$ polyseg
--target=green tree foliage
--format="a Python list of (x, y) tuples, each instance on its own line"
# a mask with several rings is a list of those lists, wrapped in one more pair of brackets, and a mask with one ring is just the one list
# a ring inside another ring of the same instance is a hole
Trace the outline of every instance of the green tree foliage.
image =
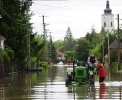
[(73, 41), (74, 43), (73, 39), (74, 41), (72, 34), (70, 27), (69, 26), (66, 32), (65, 38), (64, 39), (65, 43), (71, 44)]
[(65, 51), (66, 56), (67, 54), (67, 59), (70, 59), (72, 62), (74, 59), (75, 51), (71, 50), (66, 50), (68, 51)]
[[(27, 57), (27, 30), (28, 30), (30, 34), (30, 38), (31, 54), (32, 58), (39, 57), (41, 49), (42, 49), (45, 43), (41, 41), (38, 41), (36, 35), (38, 34), (32, 34), (32, 23), (29, 23), (27, 26), (28, 19), (29, 21), (32, 13), (28, 15), (27, 12), (27, 4), (30, 9), (31, 4), (32, 4), (31, 0), (27, 0), (29, 1), (27, 2), (24, 0), (0, 0), (0, 14), (2, 15), (2, 19), (0, 21), (2, 28), (0, 31), (1, 35), (3, 35), (6, 39), (5, 43), (4, 58), (4, 62), (18, 61), (23, 62)], [(8, 61), (7, 59), (8, 57)]]
[(103, 26), (100, 32), (100, 36), (104, 38), (107, 37), (107, 33), (104, 28)]
[(110, 62), (112, 63), (113, 62), (117, 62), (118, 58), (117, 60), (118, 56), (118, 52), (117, 49), (112, 49), (110, 53), (110, 59), (111, 57)]
[(56, 40), (58, 41), (54, 41), (53, 43), (56, 49), (58, 49), (62, 48), (65, 44), (64, 45), (64, 40)]
[(104, 46), (106, 42), (104, 40), (104, 34), (98, 33), (97, 34), (93, 34), (95, 35), (93, 36), (91, 46), (92, 44), (92, 50), (91, 48), (90, 55), (93, 51), (95, 54), (95, 55), (98, 59), (98, 60), (102, 61), (103, 54), (102, 56), (102, 54), (103, 50), (102, 52), (103, 48), (103, 44)]
[(6, 64), (10, 63), (11, 59), (15, 58), (14, 57), (14, 51), (9, 48), (5, 48), (2, 52), (2, 53), (4, 60), (5, 65)]
[(56, 49), (53, 43), (52, 44), (52, 52), (51, 53), (53, 62), (54, 61), (58, 60), (57, 59)]
[(48, 44), (48, 54), (49, 58), (53, 59), (51, 60), (53, 61), (57, 60), (56, 48), (55, 47), (52, 40), (52, 37), (50, 35), (50, 40)]
[(81, 61), (85, 61), (86, 62), (89, 55), (89, 50), (91, 47), (90, 46), (90, 42), (88, 40), (84, 39), (79, 39), (77, 45), (76, 46), (76, 50), (77, 54), (76, 52), (77, 56), (77, 59)]
[(88, 31), (85, 37), (89, 42), (92, 42), (92, 36)]
[(43, 41), (41, 36), (40, 35), (36, 35), (34, 39), (31, 43), (31, 48), (32, 46), (31, 51), (31, 56), (33, 57), (37, 57), (37, 59), (40, 59), (42, 54), (42, 49), (45, 45), (45, 42)]
[[(94, 49), (94, 44), (95, 46), (99, 39), (100, 38), (97, 38), (98, 36), (95, 29), (92, 27), (91, 29), (91, 33), (88, 33), (88, 31), (85, 37), (92, 45), (91, 45)], [(96, 41), (97, 41), (97, 42), (96, 43)]]
[(88, 55), (92, 54), (90, 53), (94, 51), (93, 49), (95, 48), (98, 43), (100, 43), (101, 39), (99, 35), (98, 33), (97, 35), (95, 28), (92, 26), (90, 34), (88, 31), (85, 37), (85, 38), (90, 44), (90, 46), (88, 54)]
[[(6, 47), (10, 48), (14, 51), (14, 55), (13, 59), (10, 60), (16, 60), (14, 59), (22, 61), (22, 59), (24, 59), (26, 54), (26, 50), (24, 45), (26, 44), (27, 39), (24, 37), (26, 37), (25, 33), (26, 35), (26, 29), (25, 22), (23, 23), (21, 19), (22, 18), (23, 18), (20, 12), (20, 5), (19, 3), (21, 2), (14, 0), (1, 0), (1, 3), (0, 12), (2, 16), (2, 21), (1, 19), (2, 23), (1, 21), (2, 25), (2, 30), (1, 34), (2, 32), (1, 36), (2, 34), (6, 39), (5, 43)], [(25, 18), (25, 15), (24, 16)]]
[(102, 43), (100, 44), (96, 44), (96, 46), (91, 50), (91, 54), (93, 51), (95, 54), (95, 55), (99, 61), (102, 61)]
[[(96, 33), (94, 29), (92, 27), (92, 29), (91, 33), (87, 33), (85, 38), (91, 43), (91, 49), (89, 51), (90, 55), (92, 51), (93, 52), (94, 52), (96, 56), (98, 59), (98, 60), (102, 61), (102, 57), (103, 57), (102, 53), (103, 51), (102, 52), (103, 48), (103, 44), (104, 45), (104, 57), (107, 53), (108, 55), (108, 34), (103, 27), (100, 32), (101, 33)], [(116, 41), (117, 32), (116, 31), (113, 33), (109, 33), (109, 46), (115, 39)], [(111, 61), (114, 61), (116, 57), (117, 56), (113, 55), (111, 57)], [(111, 55), (113, 51), (111, 49), (110, 53), (111, 51)]]
[(92, 38), (92, 42), (91, 42), (93, 50), (94, 49), (96, 45), (101, 43), (103, 38), (104, 37), (100, 36), (100, 34), (94, 34), (94, 36)]

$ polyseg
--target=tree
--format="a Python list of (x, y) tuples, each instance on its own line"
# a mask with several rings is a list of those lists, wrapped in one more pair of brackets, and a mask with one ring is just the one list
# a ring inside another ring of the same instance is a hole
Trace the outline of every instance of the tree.
[(104, 27), (103, 26), (100, 32), (100, 34), (103, 38), (107, 37), (107, 32), (106, 32)]
[(67, 28), (69, 29), (67, 29), (64, 41), (68, 42), (68, 44), (71, 44), (73, 42), (73, 38), (72, 33), (70, 27)]
[[(85, 37), (91, 44), (95, 44), (91, 42), (95, 42), (93, 40), (93, 37), (95, 37), (94, 40), (97, 41), (95, 40), (97, 35), (96, 36), (96, 31), (92, 25), (91, 32), (90, 34), (88, 31)], [(91, 46), (94, 47), (94, 46), (95, 45)], [(98, 38), (97, 37), (97, 39), (98, 39)]]
[(89, 42), (92, 42), (92, 36), (88, 31), (85, 37)]
[(76, 49), (77, 59), (81, 61), (85, 61), (86, 62), (89, 55), (89, 50), (91, 46), (90, 47), (90, 42), (88, 40), (84, 39), (79, 39), (77, 44)]
[(101, 43), (103, 39), (103, 37), (99, 34), (94, 34), (94, 36), (92, 38), (92, 42), (91, 42), (93, 50), (97, 44), (101, 44)]
[(51, 51), (51, 57), (53, 61), (56, 61), (57, 59), (56, 49), (53, 43), (52, 44), (51, 48), (52, 46)]
[(56, 40), (58, 41), (54, 41), (53, 43), (56, 49), (58, 49), (62, 48), (65, 44), (63, 43), (66, 43), (62, 40)]
[(52, 41), (52, 37), (50, 35), (50, 40), (48, 44), (48, 54), (49, 58), (53, 61), (56, 61), (57, 59), (56, 49)]
[[(8, 51), (5, 52), (12, 50), (14, 55), (14, 58), (13, 55), (9, 55), (11, 59), (9, 60), (12, 61), (16, 61), (23, 62), (27, 57), (27, 29), (28, 31), (27, 27), (29, 27), (30, 37), (31, 44), (30, 44), (32, 48), (31, 49), (32, 53), (31, 54), (33, 57), (33, 53), (34, 53), (32, 49), (34, 49), (36, 45), (32, 45), (35, 44), (37, 44), (34, 39), (36, 35), (37, 34), (32, 34), (32, 26), (31, 28), (32, 23), (29, 23), (27, 26), (27, 21), (30, 20), (30, 15), (27, 14), (27, 10), (26, 9), (28, 3), (29, 7), (30, 7), (32, 3), (31, 0), (27, 0), (29, 1), (27, 2), (24, 0), (0, 0), (1, 1), (0, 6), (1, 4), (0, 9), (0, 13), (2, 16), (1, 24), (2, 26), (2, 30), (0, 30), (0, 34), (1, 32), (2, 34), (6, 39), (5, 44), (5, 48), (9, 48), (7, 49), (4, 49)], [(7, 50), (9, 49), (11, 50)]]
[(90, 52), (90, 53), (94, 52), (96, 57), (99, 61), (102, 61), (102, 42), (98, 44), (96, 44), (96, 45)]
[(45, 46), (45, 42), (41, 39), (41, 36), (37, 35), (39, 36), (35, 36), (33, 41), (31, 41), (31, 48), (32, 46), (31, 51), (31, 56), (33, 57), (37, 57), (37, 59), (40, 59), (41, 53), (40, 54), (41, 49)]
[(14, 51), (14, 55), (15, 54), (13, 59), (10, 60), (12, 61), (17, 60), (21, 61), (25, 58), (26, 52), (26, 48), (27, 48), (25, 44), (26, 44), (27, 39), (26, 38), (26, 27), (25, 22), (27, 21), (23, 19), (22, 21), (22, 18), (26, 18), (26, 15), (24, 11), (24, 13), (20, 13), (20, 2), (15, 0), (1, 0), (1, 5), (0, 10), (2, 17), (2, 32), (1, 32), (4, 37), (6, 38), (6, 42), (5, 43), (6, 47), (10, 48)]

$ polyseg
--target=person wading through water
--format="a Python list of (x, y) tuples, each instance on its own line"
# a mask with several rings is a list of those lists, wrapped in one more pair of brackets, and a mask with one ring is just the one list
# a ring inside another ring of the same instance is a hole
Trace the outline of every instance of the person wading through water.
[(104, 67), (103, 64), (99, 63), (101, 62), (99, 61), (98, 60), (96, 70), (99, 76), (99, 83), (104, 82), (106, 76), (106, 72)]

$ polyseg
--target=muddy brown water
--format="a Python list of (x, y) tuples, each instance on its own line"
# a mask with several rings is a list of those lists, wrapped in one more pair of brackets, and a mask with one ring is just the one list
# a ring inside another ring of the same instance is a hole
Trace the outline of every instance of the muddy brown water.
[(0, 100), (100, 100), (110, 100), (112, 99), (121, 100), (122, 92), (122, 74), (120, 73), (113, 73), (108, 71), (108, 68), (107, 70), (107, 74), (105, 82), (103, 84), (99, 84), (98, 81), (98, 77), (96, 74), (95, 79), (95, 84), (94, 86), (84, 85), (74, 85), (67, 87), (65, 86), (66, 72), (66, 66), (63, 66), (59, 65), (61, 66), (56, 66), (50, 67), (46, 70), (42, 72), (23, 73), (14, 73), (1, 79), (0, 80)]

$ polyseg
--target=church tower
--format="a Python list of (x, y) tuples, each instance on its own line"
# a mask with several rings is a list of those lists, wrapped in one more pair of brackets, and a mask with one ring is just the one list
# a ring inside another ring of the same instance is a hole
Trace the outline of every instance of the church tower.
[(109, 32), (113, 32), (114, 26), (115, 28), (114, 23), (114, 16), (111, 12), (113, 11), (109, 8), (109, 1), (107, 0), (106, 5), (106, 10), (105, 8), (104, 13), (101, 17), (101, 19), (102, 23), (101, 21), (102, 26), (105, 30)]

